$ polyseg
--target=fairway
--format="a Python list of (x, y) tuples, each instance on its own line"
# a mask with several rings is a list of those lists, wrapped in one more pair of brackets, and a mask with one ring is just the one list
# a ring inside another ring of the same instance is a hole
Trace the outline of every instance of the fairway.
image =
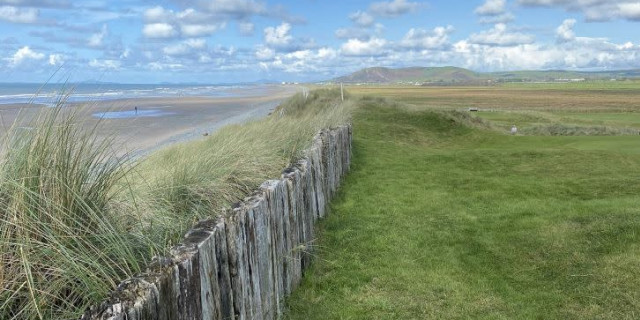
[[(464, 114), (429, 110), (408, 111), (378, 99), (364, 98), (354, 116), (354, 156), (351, 173), (342, 186), (329, 218), (321, 224), (315, 247), (316, 260), (300, 288), (289, 300), (287, 319), (633, 319), (640, 316), (640, 189), (640, 136), (511, 136), (478, 124)], [(612, 116), (609, 121), (636, 121)]]

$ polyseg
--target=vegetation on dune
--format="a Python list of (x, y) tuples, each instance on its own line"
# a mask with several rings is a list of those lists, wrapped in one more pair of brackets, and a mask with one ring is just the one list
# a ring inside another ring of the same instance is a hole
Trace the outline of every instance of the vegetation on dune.
[(4, 141), (0, 171), (0, 319), (74, 319), (89, 306), (99, 302), (123, 280), (143, 270), (148, 260), (154, 255), (164, 253), (172, 243), (176, 243), (196, 219), (215, 216), (227, 205), (244, 197), (266, 179), (278, 177), (281, 170), (302, 155), (302, 151), (320, 129), (342, 124), (349, 120), (350, 102), (340, 102), (340, 90), (320, 90), (311, 92), (308, 97), (298, 95), (287, 101), (272, 115), (263, 120), (227, 127), (203, 140), (172, 146), (134, 164), (125, 157), (116, 157), (110, 141), (96, 138), (95, 132), (81, 127), (72, 114), (67, 113), (62, 101), (57, 108), (48, 109), (28, 127), (16, 127)]
[(125, 214), (113, 215), (113, 207), (119, 205), (115, 199), (121, 191), (118, 185), (130, 168), (130, 163), (111, 155), (108, 141), (96, 139), (93, 131), (80, 130), (76, 127), (74, 114), (63, 115), (61, 107), (45, 110), (31, 126), (14, 128), (4, 142), (0, 170), (0, 284), (0, 319), (71, 318), (74, 313), (103, 297), (122, 279), (140, 271), (152, 244), (135, 230), (128, 230), (132, 217)]
[(288, 300), (288, 319), (634, 319), (640, 311), (640, 268), (638, 263), (640, 236), (640, 185), (636, 174), (640, 171), (640, 149), (637, 136), (513, 136), (470, 123), (458, 113), (421, 108), (415, 105), (403, 108), (380, 99), (367, 98), (360, 101), (355, 109), (352, 171), (345, 179), (332, 208), (332, 214), (320, 224), (315, 262), (299, 290)]

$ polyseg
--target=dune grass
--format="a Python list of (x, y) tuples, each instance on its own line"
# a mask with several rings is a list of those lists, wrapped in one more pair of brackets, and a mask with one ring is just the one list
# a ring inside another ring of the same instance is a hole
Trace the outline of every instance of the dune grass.
[(285, 319), (636, 319), (640, 311), (640, 179), (640, 136), (513, 136), (475, 125), (453, 113), (411, 107), (405, 108), (376, 99), (366, 99), (359, 102), (354, 115), (354, 148), (351, 174), (343, 182), (329, 217), (320, 224), (314, 265), (288, 303), (290, 309)]
[(267, 178), (277, 178), (281, 170), (302, 155), (302, 151), (320, 129), (342, 124), (349, 120), (349, 102), (341, 103), (339, 90), (318, 90), (307, 96), (297, 95), (280, 106), (273, 115), (263, 120), (227, 127), (200, 141), (171, 146), (135, 163), (126, 157), (117, 157), (111, 140), (97, 137), (95, 128), (87, 130), (60, 100), (57, 108), (45, 109), (41, 115), (30, 123), (21, 122), (2, 142), (0, 170), (0, 319), (76, 319), (89, 306), (98, 304), (123, 280), (144, 270), (146, 264), (154, 255), (165, 253), (170, 246), (178, 241), (195, 220), (217, 216), (225, 206), (246, 196)]

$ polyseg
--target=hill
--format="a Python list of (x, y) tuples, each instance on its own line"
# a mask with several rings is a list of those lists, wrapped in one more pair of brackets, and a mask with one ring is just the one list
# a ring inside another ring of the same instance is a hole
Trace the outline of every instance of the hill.
[(558, 81), (602, 80), (615, 79), (640, 79), (640, 70), (626, 70), (599, 72), (591, 72), (556, 70), (530, 71), (492, 72), (485, 73), (477, 72), (462, 68), (449, 66), (447, 67), (415, 67), (392, 69), (394, 68), (376, 67), (363, 69), (348, 75), (333, 79), (331, 82), (356, 83), (421, 83), (442, 84), (465, 83), (494, 82), (535, 82)]

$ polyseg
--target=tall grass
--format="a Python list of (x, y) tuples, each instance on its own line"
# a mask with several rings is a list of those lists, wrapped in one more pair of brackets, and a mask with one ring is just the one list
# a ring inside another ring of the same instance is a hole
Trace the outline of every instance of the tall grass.
[(349, 119), (351, 102), (344, 103), (340, 102), (340, 92), (336, 90), (320, 90), (311, 92), (306, 98), (301, 94), (296, 95), (283, 103), (267, 119), (225, 127), (207, 139), (171, 147), (156, 153), (146, 159), (136, 168), (134, 177), (136, 193), (146, 193), (148, 211), (154, 212), (152, 220), (163, 219), (181, 227), (174, 230), (181, 234), (193, 221), (219, 212), (222, 208), (242, 199), (266, 179), (278, 177), (282, 169), (292, 164), (303, 156), (302, 151), (309, 146), (314, 135), (322, 129), (346, 123)]
[(318, 130), (347, 122), (349, 117), (349, 103), (341, 103), (339, 90), (322, 90), (311, 93), (307, 98), (299, 94), (283, 104), (268, 119), (227, 127), (203, 140), (174, 146), (156, 153), (134, 164), (126, 157), (117, 157), (110, 139), (97, 139), (96, 127), (87, 129), (81, 125), (77, 112), (73, 112), (60, 101), (57, 108), (47, 109), (26, 127), (16, 127), (2, 142), (0, 169), (0, 319), (60, 319), (75, 318), (89, 306), (99, 303), (123, 280), (142, 271), (150, 258), (177, 241), (196, 219), (218, 215), (225, 206), (246, 196), (265, 179), (278, 177), (280, 170), (297, 160)]
[(140, 271), (144, 264), (144, 257), (150, 244), (126, 229), (128, 216), (114, 214), (112, 207), (116, 205), (114, 200), (122, 190), (117, 187), (129, 168), (126, 159), (114, 157), (110, 149), (110, 141), (96, 139), (95, 128), (84, 130), (77, 123), (77, 114), (65, 112), (62, 100), (56, 108), (46, 109), (27, 127), (15, 127), (3, 142), (2, 149), (3, 158), (0, 167), (0, 284), (2, 288), (0, 295), (0, 319), (69, 318), (72, 312), (84, 309), (97, 298), (103, 297), (116, 286), (118, 280)]

